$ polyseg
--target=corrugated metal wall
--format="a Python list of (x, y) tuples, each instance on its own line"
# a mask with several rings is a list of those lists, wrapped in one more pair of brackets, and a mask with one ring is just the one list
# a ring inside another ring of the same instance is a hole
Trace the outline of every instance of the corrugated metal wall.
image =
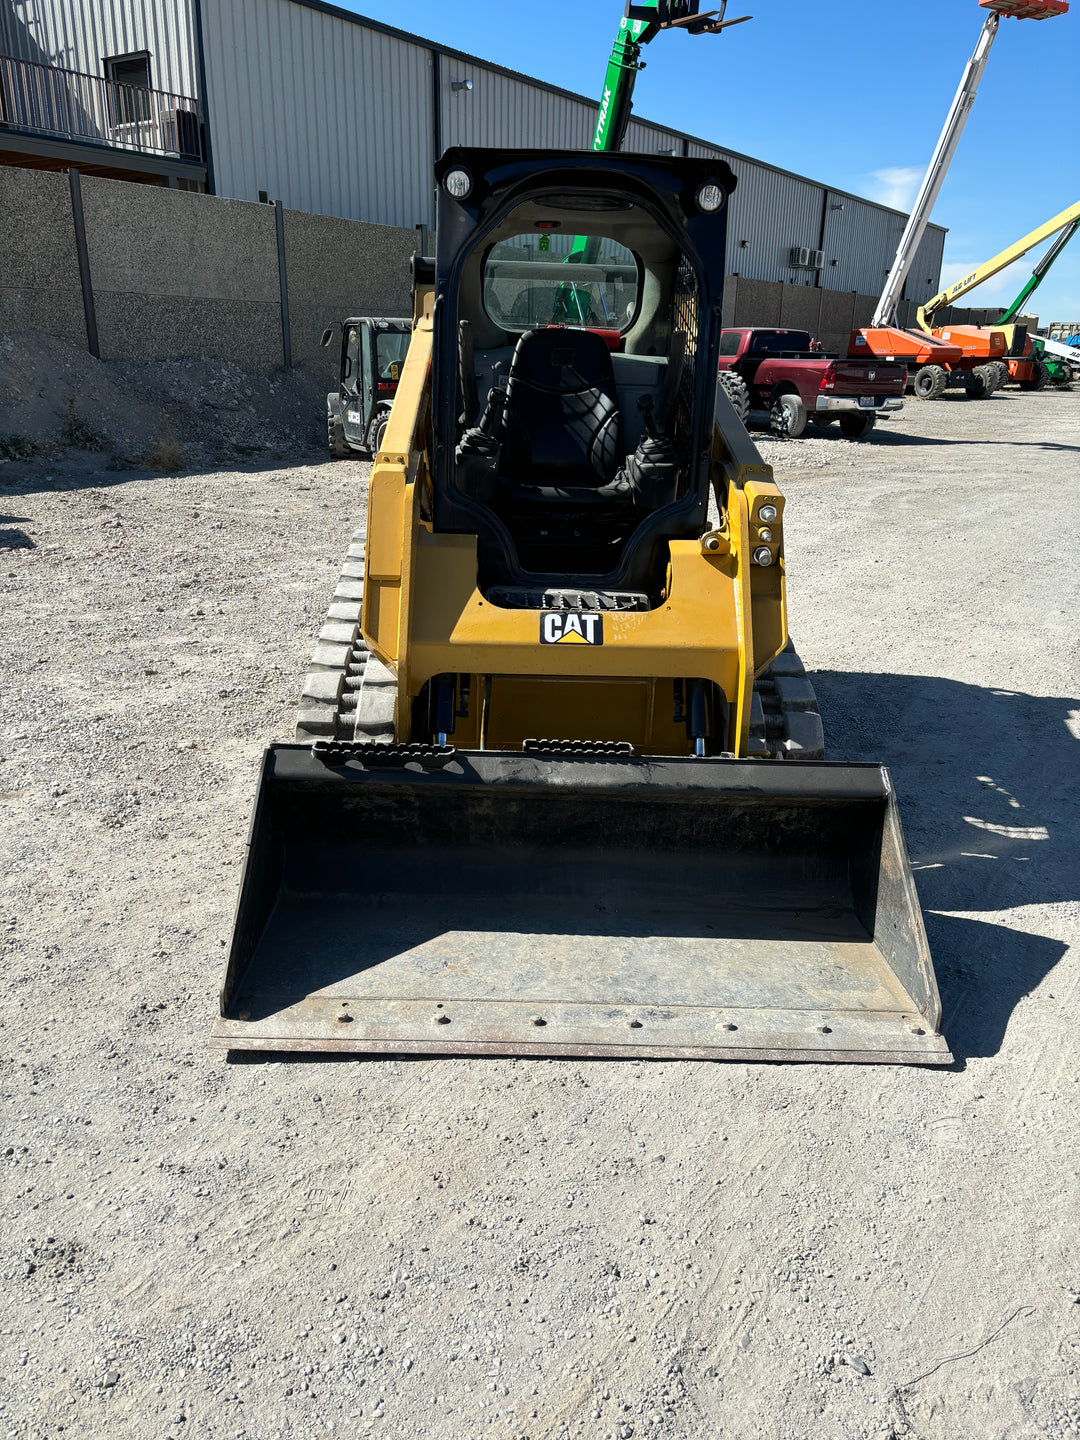
[[(202, 0), (208, 99), (218, 193), (255, 201), (262, 191), (296, 209), (408, 227), (434, 223), (431, 178), (436, 132), (433, 90), (434, 50), (439, 50), (439, 133), (443, 148), (456, 144), (586, 148), (591, 141), (596, 103), (363, 21), (294, 0)], [(874, 295), (880, 292), (905, 220), (892, 211), (634, 117), (624, 147), (639, 152), (723, 156), (740, 180), (731, 204), (728, 268), (743, 277)], [(908, 297), (921, 302), (937, 289), (944, 231), (929, 229), (905, 290)], [(824, 249), (824, 268), (818, 272), (791, 266), (791, 248)], [(181, 7), (187, 0), (98, 0), (106, 7)], [(27, 0), (30, 5), (66, 11), (64, 0)], [(454, 88), (454, 82), (471, 81), (472, 89)]]
[[(627, 128), (623, 149), (645, 154), (683, 154), (683, 137), (680, 133), (657, 127), (632, 118)], [(595, 119), (596, 108), (595, 103), (591, 107), (592, 118), (590, 122), (588, 143), (590, 143)]]
[(733, 157), (726, 157), (737, 177), (738, 185), (731, 201), (728, 235), (728, 263), (730, 271), (742, 275), (752, 274), (752, 278), (793, 283), (814, 283), (815, 271), (792, 269), (790, 255), (792, 246), (816, 248), (819, 236), (822, 210), (822, 189), (818, 186)]
[(193, 98), (197, 93), (194, 34), (190, 0), (46, 0), (21, 0), (17, 3), (0, 3), (0, 51), (19, 59), (52, 65), (104, 78), (104, 59), (146, 51), (150, 54), (151, 87)]
[[(474, 63), (465, 63), (447, 55), (440, 60), (442, 136), (443, 146), (468, 145), (527, 147), (539, 145), (573, 149), (590, 146), (596, 108), (539, 85), (533, 85)], [(454, 81), (472, 81), (473, 90), (453, 89)]]
[(204, 52), (217, 193), (256, 201), (261, 191), (295, 209), (406, 227), (431, 223), (433, 148), (430, 51), (368, 27), (285, 0), (203, 0)]

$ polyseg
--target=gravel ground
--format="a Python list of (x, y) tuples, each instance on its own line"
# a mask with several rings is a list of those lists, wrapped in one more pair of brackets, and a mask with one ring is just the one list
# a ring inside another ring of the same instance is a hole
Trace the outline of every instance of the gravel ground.
[(0, 694), (0, 1114), (0, 1437), (271, 1440), (276, 1436), (739, 1437), (971, 1440), (1080, 1434), (1080, 1214), (1077, 1007), (1079, 689), (1076, 634), (1080, 394), (1003, 392), (985, 402), (914, 403), (862, 445), (831, 437), (762, 444), (786, 492), (792, 634), (817, 683), (832, 758), (883, 758), (893, 769), (942, 989), (954, 1069), (508, 1060), (228, 1061), (208, 1050), (260, 748), (289, 734), (299, 680), (362, 500), (366, 465), (299, 456), (277, 467), (162, 476), (35, 463), (0, 468), (3, 690)]

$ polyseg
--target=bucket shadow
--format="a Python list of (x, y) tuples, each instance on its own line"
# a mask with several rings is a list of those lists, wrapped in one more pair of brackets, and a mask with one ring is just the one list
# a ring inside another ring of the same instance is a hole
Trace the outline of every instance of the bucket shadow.
[(1041, 983), (1069, 947), (1058, 940), (991, 921), (962, 917), (1080, 900), (1080, 793), (1074, 781), (1080, 756), (1080, 698), (1039, 697), (1003, 688), (987, 689), (937, 677), (820, 671), (812, 675), (824, 722), (830, 760), (878, 759), (889, 767), (896, 790), (943, 1001), (943, 1028), (958, 1059), (997, 1053), (1014, 1006)]

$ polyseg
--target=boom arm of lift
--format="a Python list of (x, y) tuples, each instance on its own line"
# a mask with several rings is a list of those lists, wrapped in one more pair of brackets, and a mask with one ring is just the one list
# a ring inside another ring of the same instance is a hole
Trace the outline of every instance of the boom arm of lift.
[(892, 266), (871, 323), (871, 329), (891, 325), (905, 283), (974, 102), (1001, 17), (1043, 19), (1068, 12), (1067, 0), (980, 0), (980, 5), (988, 11), (974, 52), (966, 67), (903, 234)]
[(966, 67), (916, 200), (901, 238), (896, 255), (871, 323), (873, 329), (891, 324), (906, 280), (975, 99), (978, 89), (1000, 21), (996, 12), (986, 17), (974, 52)]
[(1067, 229), (1067, 233), (1052, 247), (1006, 317), (1000, 323), (1012, 318), (1024, 301), (1037, 286), (1040, 280), (1080, 223), (1080, 201), (1036, 229), (928, 301), (917, 312), (917, 324), (927, 333), (931, 333), (933, 314), (991, 278), (1030, 250), (1060, 230)]
[(1032, 274), (1012, 304), (999, 320), (998, 324), (1008, 324), (1014, 322), (1017, 316), (1022, 313), (1028, 301), (1037, 289), (1055, 261), (1080, 227), (1080, 217), (1064, 228), (1056, 240), (1036, 266)]

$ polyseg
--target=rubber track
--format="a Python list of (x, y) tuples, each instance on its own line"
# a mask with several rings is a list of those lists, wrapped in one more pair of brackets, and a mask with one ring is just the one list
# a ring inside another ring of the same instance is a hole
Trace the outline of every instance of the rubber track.
[(372, 744), (391, 744), (394, 740), (393, 708), (396, 697), (396, 678), (369, 650), (360, 632), (365, 556), (365, 530), (355, 531), (305, 678), (297, 716), (296, 737), (297, 741), (332, 740), (360, 741)]
[(799, 657), (789, 641), (788, 646), (755, 683), (751, 705), (750, 754), (766, 752), (774, 758), (817, 760), (824, 759), (824, 734), (816, 694)]
[[(393, 673), (370, 653), (360, 633), (364, 570), (365, 531), (355, 531), (306, 675), (297, 716), (296, 737), (297, 741), (334, 740), (389, 745), (395, 741), (393, 717), (397, 683)], [(751, 708), (750, 753), (782, 758), (824, 759), (823, 731), (816, 695), (800, 659), (790, 644), (755, 683)]]

